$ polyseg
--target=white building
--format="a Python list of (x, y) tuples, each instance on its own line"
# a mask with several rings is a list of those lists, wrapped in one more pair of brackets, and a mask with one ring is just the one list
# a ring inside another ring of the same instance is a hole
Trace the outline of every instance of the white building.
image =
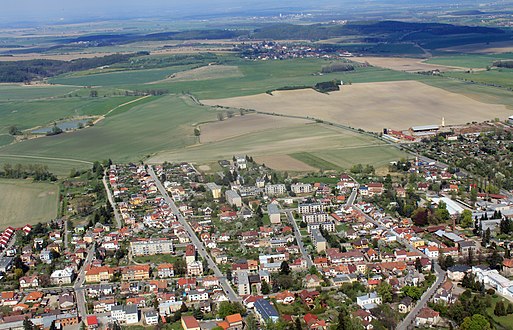
[(376, 307), (382, 303), (382, 298), (375, 292), (371, 292), (367, 294), (362, 296), (357, 297), (357, 304), (362, 308), (367, 310), (372, 309)]
[(227, 190), (225, 193), (225, 197), (228, 204), (233, 205), (234, 205), (237, 207), (241, 207), (242, 205), (242, 200), (238, 193), (234, 190)]
[(156, 239), (154, 240), (143, 240), (133, 241), (130, 243), (132, 255), (137, 256), (143, 256), (161, 254), (170, 254), (174, 252), (174, 249), (172, 241), (164, 239)]
[(317, 213), (303, 213), (302, 216), (302, 220), (307, 223), (321, 223), (328, 222), (329, 218), (329, 215), (326, 213), (321, 212)]
[(483, 281), (485, 285), (488, 285), (495, 289), (499, 294), (506, 296), (513, 297), (513, 281), (510, 280), (499, 274), (498, 270), (485, 270), (481, 268), (477, 267), (472, 267), (472, 273), (474, 273), (479, 281)]
[(244, 271), (240, 271), (238, 272), (237, 273), (237, 284), (238, 294), (241, 296), (247, 295), (251, 294), (251, 287), (249, 279), (248, 273)]
[(73, 270), (69, 269), (70, 268), (66, 268), (61, 270), (56, 270), (51, 274), (50, 279), (51, 284), (55, 285), (70, 284), (72, 283), (73, 275)]
[(270, 204), (269, 204), (267, 209), (271, 224), (277, 224), (281, 223), (281, 214), (278, 205), (272, 203)]
[(113, 306), (111, 309), (111, 317), (116, 320), (120, 323), (125, 324), (134, 324), (139, 322), (139, 313), (137, 305), (133, 304), (134, 305), (123, 305)]
[(158, 323), (159, 318), (158, 313), (153, 310), (149, 310), (151, 311), (146, 311), (144, 314), (145, 319), (145, 323), (148, 325), (157, 325)]
[(268, 195), (282, 195), (286, 193), (286, 188), (285, 184), (271, 184), (273, 185), (269, 185), (265, 186), (265, 193)]
[(302, 214), (305, 213), (316, 213), (324, 211), (321, 203), (302, 203), (298, 205), (298, 212)]
[(300, 194), (311, 193), (313, 189), (311, 184), (307, 183), (308, 184), (302, 183), (296, 183), (291, 185), (291, 191), (296, 194)]

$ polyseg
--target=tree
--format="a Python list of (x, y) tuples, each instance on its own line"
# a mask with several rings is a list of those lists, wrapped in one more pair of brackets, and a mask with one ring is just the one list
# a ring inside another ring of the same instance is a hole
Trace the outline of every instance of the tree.
[(224, 319), (226, 316), (234, 314), (244, 314), (246, 310), (245, 309), (241, 304), (237, 302), (235, 303), (224, 301), (220, 303), (218, 310), (218, 317)]
[(382, 298), (382, 302), (385, 303), (393, 302), (392, 301), (392, 287), (388, 282), (384, 281), (383, 280), (377, 288), (377, 291), (378, 295)]
[(90, 93), (90, 97), (98, 97), (98, 92), (95, 90), (91, 90)]
[(466, 209), (461, 213), (460, 218), (460, 223), (463, 228), (468, 228), (472, 226), (473, 224), (472, 213), (470, 210)]
[(283, 275), (289, 275), (290, 273), (290, 267), (287, 261), (283, 261), (280, 266), (280, 274)]
[(266, 295), (270, 293), (270, 287), (268, 283), (266, 282), (268, 281), (263, 280), (261, 284), (261, 293), (264, 295)]
[(256, 320), (252, 312), (246, 319), (246, 330), (258, 330), (258, 325)]
[(422, 264), (420, 258), (416, 258), (415, 263), (415, 269), (420, 272), (421, 272), (423, 267), (422, 268)]
[(14, 136), (15, 135), (16, 135), (20, 134), (20, 131), (18, 127), (14, 125), (13, 125), (9, 127), (9, 134)]
[(25, 320), (23, 322), (23, 326), (24, 330), (33, 330), (37, 329), (31, 321), (27, 318), (25, 318)]
[(294, 328), (294, 330), (302, 330), (302, 326), (300, 317), (296, 317)]
[(507, 311), (506, 311), (508, 315), (511, 314), (513, 314), (513, 303), (509, 303), (507, 309)]
[(203, 311), (199, 308), (195, 309), (194, 308), (192, 313), (193, 315), (196, 319), (201, 320), (203, 319), (204, 315)]
[(496, 303), (494, 310), (494, 315), (499, 316), (506, 316), (507, 314), (506, 308), (504, 302), (501, 300)]
[(494, 250), (492, 254), (487, 258), (487, 260), (490, 266), (490, 268), (495, 269), (500, 269), (501, 265), (502, 265), (503, 257), (498, 254), (497, 250)]
[(473, 317), (466, 317), (460, 327), (461, 330), (490, 330), (492, 329), (489, 322), (486, 318), (486, 317), (480, 314), (475, 314), (471, 316)]

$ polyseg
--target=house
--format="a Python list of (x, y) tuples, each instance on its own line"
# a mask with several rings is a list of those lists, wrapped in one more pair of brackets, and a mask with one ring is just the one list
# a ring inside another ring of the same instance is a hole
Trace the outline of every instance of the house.
[(411, 310), (415, 305), (415, 304), (412, 298), (407, 296), (400, 301), (398, 305), (398, 309), (399, 313), (404, 314), (409, 313)]
[(50, 276), (50, 280), (51, 284), (56, 285), (71, 284), (73, 279), (73, 271), (68, 268), (64, 268), (66, 269), (59, 270), (55, 270)]
[(225, 330), (242, 330), (244, 326), (242, 316), (239, 314), (234, 314), (226, 316), (224, 320), (220, 322), (218, 322), (218, 326), (219, 326)]
[(471, 267), (470, 267), (466, 265), (462, 265), (458, 264), (448, 268), (447, 271), (447, 275), (449, 279), (453, 281), (460, 282), (463, 280), (465, 274), (471, 270)]
[(277, 224), (281, 223), (281, 214), (278, 205), (272, 203), (268, 205), (267, 210), (268, 208), (268, 213), (271, 224)]
[(278, 195), (282, 195), (286, 193), (286, 188), (285, 184), (273, 184), (269, 185), (266, 185), (264, 189), (265, 189), (265, 191), (266, 195), (271, 196)]
[(97, 317), (94, 315), (90, 315), (86, 317), (86, 321), (87, 329), (93, 330), (91, 329), (96, 329), (99, 327), (99, 323)]
[(62, 310), (69, 310), (75, 308), (75, 300), (73, 295), (69, 293), (64, 293), (60, 295), (59, 295), (58, 299), (59, 303), (59, 308)]
[(39, 286), (39, 279), (37, 275), (33, 275), (35, 276), (24, 276), (19, 279), (19, 283), (20, 289), (33, 288), (38, 288)]
[(276, 302), (281, 303), (285, 305), (288, 305), (294, 303), (295, 299), (295, 298), (294, 294), (287, 290), (285, 290), (285, 291), (277, 293), (275, 296)]
[(194, 316), (182, 316), (181, 319), (181, 323), (183, 330), (201, 330), (199, 322), (198, 322)]
[(307, 183), (302, 183), (298, 182), (291, 185), (291, 191), (296, 194), (302, 194), (311, 193), (313, 189), (311, 184)]
[(159, 317), (158, 313), (154, 310), (151, 310), (144, 312), (144, 320), (145, 324), (149, 325), (153, 325), (153, 326), (157, 325), (159, 321)]
[(219, 186), (215, 183), (207, 183), (207, 187), (210, 191), (212, 194), (213, 199), (217, 200), (221, 198), (221, 187)]
[(131, 266), (128, 266), (121, 269), (122, 280), (125, 281), (142, 280), (146, 280), (150, 278), (150, 266), (148, 265), (135, 265)]
[(324, 330), (327, 328), (326, 321), (324, 320), (319, 320), (318, 316), (310, 313), (307, 313), (303, 318), (308, 328), (309, 329), (314, 330), (312, 329), (319, 330)]
[(268, 301), (264, 299), (259, 299), (254, 302), (254, 306), (255, 312), (257, 316), (261, 323), (261, 324), (265, 324), (269, 321), (273, 322), (277, 322), (279, 318), (279, 314), (273, 305)]
[(477, 249), (476, 243), (473, 241), (461, 241), (457, 243), (458, 245), (459, 250), (462, 255), (466, 256), (470, 253), (476, 253)]
[(34, 292), (31, 292), (26, 296), (25, 301), (27, 303), (35, 303), (41, 301), (44, 295), (42, 292), (36, 291), (32, 291)]
[(304, 283), (306, 288), (315, 288), (321, 285), (321, 281), (322, 282), (317, 275), (313, 274), (309, 274), (305, 276)]
[(139, 322), (139, 313), (137, 305), (133, 304), (134, 305), (123, 305), (113, 306), (111, 309), (111, 317), (117, 321), (122, 324), (134, 324)]
[(503, 265), (502, 270), (505, 276), (513, 276), (513, 258), (508, 259), (506, 258), (503, 260), (502, 267)]
[(160, 278), (166, 278), (173, 277), (174, 275), (174, 265), (169, 263), (165, 263), (157, 266), (157, 276)]
[(86, 268), (85, 275), (85, 280), (87, 283), (91, 283), (106, 282), (111, 280), (114, 275), (114, 270), (111, 268), (106, 266), (96, 267), (91, 267), (87, 266)]
[(426, 307), (421, 309), (415, 320), (416, 327), (417, 326), (430, 326), (435, 325), (440, 321), (440, 317), (439, 313), (428, 307)]
[(357, 297), (357, 303), (361, 308), (369, 310), (375, 308), (382, 303), (382, 298), (378, 296), (379, 295), (375, 292), (371, 292), (367, 294), (362, 296)]

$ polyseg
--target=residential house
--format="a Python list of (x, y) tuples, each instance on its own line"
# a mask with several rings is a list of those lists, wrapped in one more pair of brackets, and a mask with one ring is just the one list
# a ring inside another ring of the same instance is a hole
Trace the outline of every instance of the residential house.
[(280, 317), (278, 312), (272, 304), (268, 301), (264, 299), (259, 299), (254, 302), (254, 306), (255, 312), (261, 324), (266, 324), (268, 321), (273, 322), (277, 322), (279, 318)]
[(150, 278), (150, 266), (148, 265), (135, 265), (131, 266), (129, 266), (121, 268), (122, 281), (146, 280)]
[(421, 309), (415, 320), (415, 325), (419, 327), (422, 326), (432, 326), (437, 324), (440, 320), (440, 314), (432, 309), (428, 307), (426, 307)]
[(201, 330), (199, 322), (198, 322), (194, 316), (182, 316), (181, 319), (181, 323), (183, 330)]
[(134, 324), (139, 322), (139, 311), (137, 305), (120, 305), (111, 307), (111, 317), (115, 320), (122, 324), (128, 324), (126, 325)]
[(34, 288), (38, 288), (39, 286), (39, 277), (36, 275), (32, 275), (34, 276), (24, 276), (19, 279), (19, 285), (21, 289)]
[(361, 308), (369, 310), (375, 308), (382, 303), (382, 298), (378, 296), (379, 295), (375, 292), (371, 292), (367, 294), (362, 296), (357, 297), (357, 303)]

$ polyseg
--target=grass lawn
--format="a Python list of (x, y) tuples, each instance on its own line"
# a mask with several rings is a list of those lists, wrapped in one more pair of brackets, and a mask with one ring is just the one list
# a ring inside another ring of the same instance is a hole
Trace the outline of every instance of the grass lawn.
[(26, 180), (14, 180), (0, 179), (0, 224), (1, 228), (5, 228), (9, 226), (18, 227), (28, 224), (34, 224), (40, 222), (46, 222), (56, 217), (58, 211), (59, 189), (58, 184), (44, 183), (36, 183)]
[(506, 304), (506, 309), (509, 302), (509, 301), (499, 296), (493, 298), (492, 305), (491, 307), (487, 308), (486, 312), (493, 320), (494, 324), (498, 330), (500, 330), (513, 329), (513, 315), (502, 316), (500, 317), (494, 315), (494, 311), (496, 303), (501, 300), (503, 300)]
[(306, 177), (299, 179), (300, 182), (305, 183), (312, 183), (310, 184), (316, 183), (335, 184), (339, 182), (341, 180), (337, 177), (333, 178), (327, 177), (321, 177), (309, 176), (307, 177)]
[(160, 254), (158, 255), (133, 257), (134, 261), (138, 262), (139, 263), (152, 263), (156, 264), (169, 263), (173, 263), (177, 260), (182, 258), (169, 254)]

